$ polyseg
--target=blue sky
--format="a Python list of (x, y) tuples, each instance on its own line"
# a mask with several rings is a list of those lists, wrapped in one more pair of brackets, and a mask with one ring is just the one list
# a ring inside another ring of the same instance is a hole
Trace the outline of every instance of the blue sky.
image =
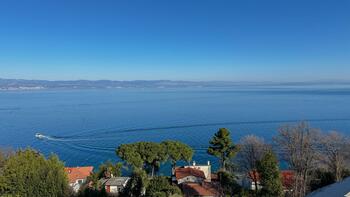
[(1, 0), (0, 5), (0, 78), (49, 79), (49, 80), (90, 79), (132, 80), (136, 79), (207, 80), (252, 81), (299, 81), (322, 80), (346, 80), (350, 78), (350, 0), (344, 0), (262, 0), (232, 0), (228, 1), (200, 0), (138, 0), (112, 1), (68, 0), (46, 1), (26, 0), (22, 1), (10, 0)]

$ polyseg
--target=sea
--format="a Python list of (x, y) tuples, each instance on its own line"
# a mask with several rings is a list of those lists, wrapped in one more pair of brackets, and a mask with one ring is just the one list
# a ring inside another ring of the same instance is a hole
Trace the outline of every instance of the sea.
[[(334, 130), (342, 133), (346, 136), (350, 136), (350, 86), (244, 86), (217, 88), (196, 87), (188, 88), (137, 88), (50, 90), (0, 91), (0, 147), (16, 149), (33, 148), (45, 155), (56, 154), (68, 166), (82, 166), (91, 165), (96, 167), (107, 160), (120, 161), (114, 150), (121, 144), (142, 141), (160, 142), (166, 140), (178, 140), (187, 144), (193, 148), (195, 152), (193, 159), (198, 164), (210, 162), (217, 168), (217, 159), (207, 154), (206, 150), (210, 139), (219, 128), (229, 128), (234, 143), (238, 143), (243, 136), (252, 134), (263, 138), (268, 143), (272, 143), (279, 127), (289, 124), (296, 124), (301, 121), (307, 121), (311, 126), (326, 132)], [(41, 139), (35, 138), (35, 133), (40, 133), (45, 137)]]

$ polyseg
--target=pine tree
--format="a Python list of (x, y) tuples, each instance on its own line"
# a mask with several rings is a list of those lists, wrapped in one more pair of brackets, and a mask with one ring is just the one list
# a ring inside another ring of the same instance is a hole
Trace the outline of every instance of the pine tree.
[(225, 128), (220, 128), (218, 132), (214, 135), (210, 142), (209, 141), (210, 145), (208, 148), (207, 153), (216, 157), (220, 158), (220, 165), (221, 169), (226, 170), (226, 165), (228, 160), (234, 157), (238, 151), (238, 147), (234, 145), (231, 139), (229, 130)]
[(258, 161), (257, 167), (260, 178), (260, 183), (262, 187), (262, 188), (261, 192), (262, 196), (277, 196), (275, 197), (283, 196), (283, 190), (281, 177), (278, 164), (278, 161), (274, 153), (271, 150), (266, 153), (265, 154), (260, 161)]
[(138, 143), (124, 144), (119, 146), (116, 151), (116, 154), (128, 164), (132, 166), (134, 168), (139, 170), (143, 169), (150, 173), (152, 177), (153, 177), (155, 173), (158, 169), (161, 163), (166, 161), (167, 158), (166, 151), (163, 145), (158, 143), (152, 142), (136, 142)]
[(190, 162), (190, 159), (191, 161), (193, 155), (193, 151), (191, 147), (184, 143), (177, 141), (168, 140), (161, 143), (163, 146), (166, 152), (167, 158), (170, 162), (172, 166), (172, 170), (174, 170), (176, 166), (177, 161), (181, 161)]

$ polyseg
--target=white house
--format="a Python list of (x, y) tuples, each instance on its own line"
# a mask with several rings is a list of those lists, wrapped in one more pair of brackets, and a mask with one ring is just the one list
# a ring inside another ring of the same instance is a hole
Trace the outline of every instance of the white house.
[(180, 184), (188, 182), (195, 183), (200, 183), (204, 181), (206, 177), (205, 176), (204, 172), (200, 170), (186, 167), (188, 168), (179, 168), (175, 169), (175, 175), (174, 177), (177, 184)]
[(98, 180), (100, 181), (101, 185), (103, 185), (108, 193), (111, 193), (116, 194), (120, 192), (126, 185), (130, 179), (130, 177), (110, 177), (112, 178), (102, 179)]
[(178, 184), (181, 188), (185, 197), (201, 196), (202, 197), (213, 197), (220, 196), (220, 193), (218, 191), (217, 183), (212, 181), (212, 177), (217, 176), (212, 174), (211, 173), (211, 167), (209, 161), (207, 165), (197, 165), (194, 161), (193, 165), (180, 167), (175, 168), (173, 177), (173, 181)]
[(65, 172), (67, 173), (69, 181), (69, 185), (72, 187), (73, 191), (78, 192), (81, 186), (85, 183), (86, 179), (93, 171), (93, 166), (87, 166), (85, 167), (67, 167), (65, 168)]
[(211, 165), (209, 161), (208, 160), (207, 165), (197, 165), (195, 161), (194, 161), (192, 165), (184, 166), (184, 168), (190, 168), (202, 171), (204, 174), (205, 178), (207, 182), (210, 182), (212, 177), (210, 176), (212, 176), (211, 171)]

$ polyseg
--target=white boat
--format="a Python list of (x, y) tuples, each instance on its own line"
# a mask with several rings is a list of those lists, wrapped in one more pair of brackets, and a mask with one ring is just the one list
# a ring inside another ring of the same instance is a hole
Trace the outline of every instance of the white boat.
[(36, 138), (41, 139), (45, 138), (45, 136), (40, 133), (36, 133), (35, 136)]

